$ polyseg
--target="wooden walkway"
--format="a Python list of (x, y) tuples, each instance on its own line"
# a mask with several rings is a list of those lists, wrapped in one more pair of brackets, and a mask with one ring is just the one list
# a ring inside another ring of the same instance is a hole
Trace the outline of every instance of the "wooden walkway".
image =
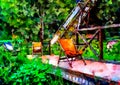
[(87, 85), (95, 85), (94, 83), (90, 81), (88, 82), (86, 78), (84, 76), (95, 79), (96, 77), (99, 81), (100, 80), (110, 83), (114, 83), (111, 85), (120, 85), (120, 66), (119, 64), (107, 63), (98, 62), (87, 60), (84, 61), (88, 64), (86, 65), (85, 66), (82, 60), (77, 60), (72, 62), (72, 64), (73, 68), (72, 68), (67, 64), (69, 63), (65, 61), (67, 60), (63, 60), (59, 62), (59, 65), (58, 63), (59, 57), (54, 55), (45, 55), (47, 56), (43, 56), (42, 59), (44, 62), (46, 59), (50, 62), (48, 63), (54, 65), (52, 66), (57, 66), (61, 68), (62, 70), (62, 74), (65, 79), (69, 80), (78, 84), (81, 84), (85, 82), (87, 82), (90, 84), (84, 84)]

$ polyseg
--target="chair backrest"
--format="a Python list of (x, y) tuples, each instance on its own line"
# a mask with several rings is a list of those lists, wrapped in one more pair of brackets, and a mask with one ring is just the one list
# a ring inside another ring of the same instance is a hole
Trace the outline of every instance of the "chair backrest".
[(38, 53), (36, 52), (41, 52), (42, 48), (42, 43), (40, 42), (32, 42), (33, 52)]
[(73, 39), (59, 39), (59, 42), (61, 46), (67, 55), (72, 55), (70, 56), (77, 54), (77, 50), (72, 40)]

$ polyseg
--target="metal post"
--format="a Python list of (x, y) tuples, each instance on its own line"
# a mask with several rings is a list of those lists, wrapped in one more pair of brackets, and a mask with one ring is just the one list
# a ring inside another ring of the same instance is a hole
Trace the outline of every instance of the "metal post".
[(100, 51), (99, 60), (103, 60), (103, 40), (102, 33), (102, 29), (99, 28), (99, 43)]

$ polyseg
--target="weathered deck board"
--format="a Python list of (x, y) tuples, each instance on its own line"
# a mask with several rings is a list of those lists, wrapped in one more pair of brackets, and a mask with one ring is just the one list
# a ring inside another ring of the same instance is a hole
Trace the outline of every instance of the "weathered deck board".
[[(64, 74), (63, 76), (63, 77), (68, 78), (64, 76), (66, 75), (65, 74), (69, 77), (70, 73), (72, 76), (72, 73), (75, 74), (76, 72), (77, 76), (81, 74), (84, 74), (94, 78), (95, 77), (99, 77), (97, 78), (103, 79), (109, 81), (113, 81), (119, 84), (120, 84), (120, 66), (119, 64), (107, 63), (98, 62), (87, 60), (84, 61), (88, 64), (86, 65), (85, 66), (82, 60), (77, 60), (72, 62), (72, 64), (73, 68), (70, 67), (68, 63), (69, 62), (64, 61), (60, 61), (58, 65), (58, 62), (57, 64), (59, 57), (54, 55), (49, 56), (51, 55), (47, 55), (47, 59), (49, 60), (49, 63), (55, 66), (58, 66), (64, 70), (62, 71), (66, 71), (62, 73)], [(71, 79), (72, 81), (76, 79), (77, 77), (74, 78), (74, 75), (72, 79), (71, 77)], [(70, 71), (72, 71), (72, 72), (71, 74)], [(67, 72), (68, 70), (69, 72)]]

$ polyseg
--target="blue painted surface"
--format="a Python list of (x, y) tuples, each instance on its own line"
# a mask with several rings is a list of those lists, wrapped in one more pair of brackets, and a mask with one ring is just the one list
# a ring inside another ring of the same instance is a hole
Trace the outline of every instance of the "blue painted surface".
[(13, 50), (13, 46), (12, 46), (11, 42), (5, 42), (3, 43), (6, 49), (9, 50)]
[(80, 2), (82, 0), (76, 0), (76, 3)]

